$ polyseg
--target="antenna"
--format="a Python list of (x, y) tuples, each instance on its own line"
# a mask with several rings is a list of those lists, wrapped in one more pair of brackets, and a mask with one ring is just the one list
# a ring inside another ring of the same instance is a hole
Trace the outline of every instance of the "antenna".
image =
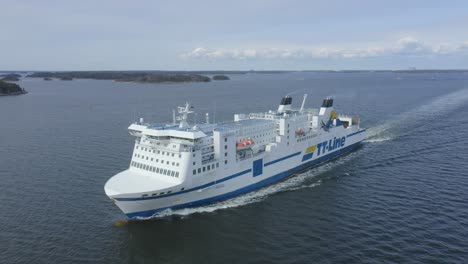
[(300, 112), (304, 112), (303, 111), (305, 104), (308, 94), (304, 94), (303, 100), (301, 105)]
[(190, 104), (187, 101), (184, 107), (178, 107), (178, 113), (181, 115), (176, 119), (180, 121), (179, 127), (182, 128), (187, 128), (188, 126), (188, 114), (190, 114), (194, 112), (190, 110), (192, 108)]
[(209, 124), (209, 113), (206, 113), (206, 123)]
[(177, 124), (176, 123), (176, 113), (175, 109), (172, 110), (173, 120), (173, 125)]

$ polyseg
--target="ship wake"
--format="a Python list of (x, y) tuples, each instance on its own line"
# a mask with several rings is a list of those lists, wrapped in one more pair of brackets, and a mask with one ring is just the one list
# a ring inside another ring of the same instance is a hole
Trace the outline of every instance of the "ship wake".
[(373, 143), (391, 140), (397, 137), (403, 130), (406, 131), (417, 126), (423, 122), (440, 117), (444, 116), (454, 111), (468, 102), (468, 89), (462, 89), (436, 98), (428, 103), (417, 108), (400, 114), (396, 117), (381, 124), (367, 130), (368, 138), (363, 142)]

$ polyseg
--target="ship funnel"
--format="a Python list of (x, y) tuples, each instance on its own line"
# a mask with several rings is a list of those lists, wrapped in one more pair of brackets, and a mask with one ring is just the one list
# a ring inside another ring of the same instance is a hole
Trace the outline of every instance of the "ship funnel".
[(324, 108), (332, 107), (333, 105), (333, 99), (330, 97), (328, 97), (324, 99), (321, 107), (326, 107)]
[(278, 108), (278, 113), (283, 113), (287, 111), (291, 110), (292, 98), (288, 96), (284, 96), (286, 97), (283, 97), (280, 104)]
[(320, 116), (326, 116), (328, 119), (329, 114), (333, 111), (333, 99), (330, 97), (328, 97), (324, 99), (321, 107), (319, 113)]

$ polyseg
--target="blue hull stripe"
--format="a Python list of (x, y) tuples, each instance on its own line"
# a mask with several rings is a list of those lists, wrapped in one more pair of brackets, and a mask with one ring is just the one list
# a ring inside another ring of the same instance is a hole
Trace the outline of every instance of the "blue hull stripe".
[(314, 152), (312, 152), (303, 156), (302, 161), (305, 161), (311, 159), (313, 156)]
[(294, 153), (290, 155), (280, 158), (270, 162), (268, 162), (264, 164), (265, 167), (271, 165), (275, 164), (276, 163), (293, 157), (301, 154), (301, 152), (298, 152)]
[(357, 132), (350, 134), (345, 137), (348, 137), (346, 138), (351, 137), (358, 134), (362, 133), (366, 131), (366, 129), (362, 129), (364, 130), (361, 130)]
[(176, 195), (180, 195), (180, 194), (198, 190), (203, 189), (222, 182), (238, 177), (251, 172), (251, 169), (248, 169), (232, 175), (219, 180), (215, 181), (199, 186), (189, 189), (182, 191), (158, 196), (150, 197), (146, 197), (126, 198), (114, 198), (115, 200), (120, 201), (130, 201), (147, 200), (158, 199)]
[(261, 181), (242, 188), (231, 192), (216, 196), (200, 200), (174, 206), (168, 207), (145, 211), (137, 212), (126, 214), (128, 218), (145, 217), (149, 217), (159, 212), (163, 211), (167, 209), (172, 209), (174, 210), (189, 207), (193, 207), (216, 202), (224, 200), (238, 196), (255, 190), (266, 186), (276, 182), (282, 180), (295, 173), (302, 171), (311, 167), (319, 165), (337, 157), (345, 154), (355, 149), (359, 146), (359, 142), (321, 157), (317, 159), (300, 165), (296, 167), (273, 176)]

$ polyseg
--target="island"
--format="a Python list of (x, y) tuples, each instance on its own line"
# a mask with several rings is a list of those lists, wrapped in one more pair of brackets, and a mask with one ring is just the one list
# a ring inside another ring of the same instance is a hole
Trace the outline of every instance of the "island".
[(154, 83), (175, 83), (198, 82), (207, 82), (211, 81), (211, 78), (203, 75), (191, 73), (182, 73), (176, 72), (172, 73), (160, 72), (144, 72), (122, 71), (81, 71), (79, 72), (36, 72), (27, 76), (27, 77), (40, 78), (58, 78), (62, 80), (85, 79), (108, 80), (112, 80), (120, 82)]
[(214, 80), (230, 80), (230, 78), (228, 76), (224, 75), (216, 75), (211, 78)]
[(46, 77), (42, 79), (45, 81), (51, 81), (52, 79), (53, 78)]
[(0, 76), (0, 79), (4, 81), (9, 81), (16, 82), (20, 80), (18, 79), (22, 76), (21, 75), (13, 73), (14, 74), (7, 74)]
[(14, 95), (18, 95), (25, 94), (28, 92), (26, 91), (18, 85), (13, 83), (10, 83), (0, 80), (0, 96)]

